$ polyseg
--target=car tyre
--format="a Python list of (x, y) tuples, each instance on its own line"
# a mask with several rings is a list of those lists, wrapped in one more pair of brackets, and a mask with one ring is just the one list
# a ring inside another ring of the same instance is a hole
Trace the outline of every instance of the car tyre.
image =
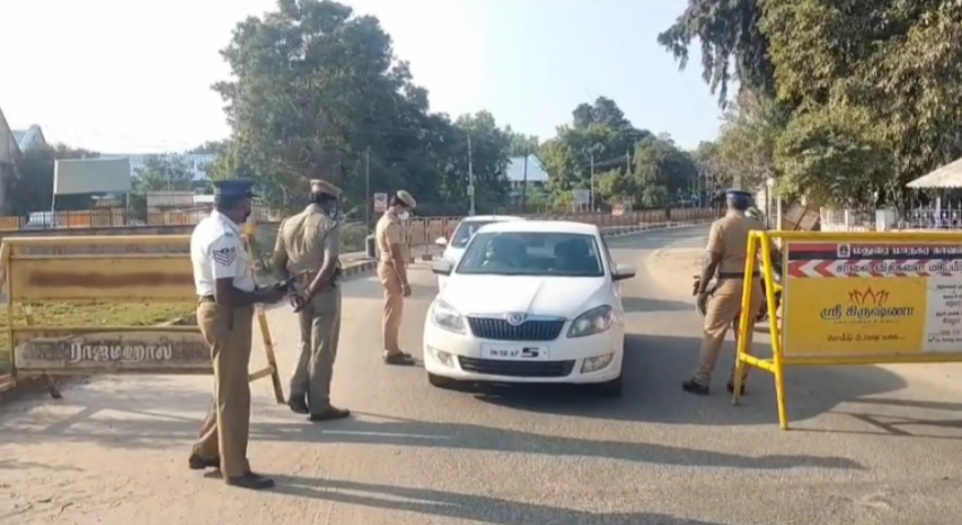
[(617, 378), (597, 385), (596, 387), (599, 393), (605, 397), (618, 398), (622, 396), (623, 392), (623, 372)]
[(428, 373), (428, 382), (433, 386), (438, 388), (447, 389), (453, 388), (455, 385), (455, 381), (451, 379), (434, 374)]

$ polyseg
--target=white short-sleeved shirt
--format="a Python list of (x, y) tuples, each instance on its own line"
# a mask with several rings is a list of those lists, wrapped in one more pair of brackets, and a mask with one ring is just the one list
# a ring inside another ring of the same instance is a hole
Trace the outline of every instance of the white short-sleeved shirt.
[(215, 210), (210, 216), (200, 221), (193, 231), (191, 238), (190, 249), (194, 280), (197, 294), (202, 297), (214, 295), (215, 281), (219, 279), (232, 278), (234, 287), (247, 292), (254, 291), (256, 284), (252, 274), (251, 258), (246, 249), (238, 225), (229, 218)]

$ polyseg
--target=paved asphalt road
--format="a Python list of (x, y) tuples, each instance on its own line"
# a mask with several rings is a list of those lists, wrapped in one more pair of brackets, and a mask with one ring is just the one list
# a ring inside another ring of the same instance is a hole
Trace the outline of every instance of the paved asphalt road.
[[(254, 469), (276, 476), (278, 488), (261, 494), (231, 488), (186, 469), (187, 449), (209, 402), (210, 377), (110, 377), (67, 389), (62, 402), (40, 399), (16, 403), (0, 411), (0, 523), (161, 525), (254, 524), (394, 525), (479, 523), (509, 525), (652, 524), (674, 525), (961, 524), (962, 428), (958, 419), (960, 383), (928, 370), (915, 369), (910, 387), (899, 370), (870, 367), (789, 372), (790, 408), (798, 430), (783, 433), (777, 429), (771, 378), (754, 374), (745, 407), (733, 408), (720, 387), (711, 398), (691, 398), (678, 387), (694, 365), (699, 329), (688, 295), (686, 275), (656, 264), (654, 250), (703, 244), (704, 229), (682, 229), (648, 233), (611, 242), (616, 260), (637, 264), (640, 276), (626, 284), (629, 331), (625, 398), (613, 401), (562, 388), (454, 392), (431, 388), (420, 368), (387, 368), (379, 360), (380, 289), (372, 278), (346, 283), (342, 340), (334, 388), (334, 401), (356, 412), (351, 420), (313, 425), (272, 403), (267, 382), (255, 383), (251, 451)], [(423, 268), (413, 270), (414, 298), (407, 303), (403, 342), (416, 351), (426, 309), (435, 292), (433, 275)], [(288, 311), (275, 310), (270, 313), (286, 376), (297, 340), (296, 324)], [(723, 383), (731, 357), (719, 364), (718, 388)]]

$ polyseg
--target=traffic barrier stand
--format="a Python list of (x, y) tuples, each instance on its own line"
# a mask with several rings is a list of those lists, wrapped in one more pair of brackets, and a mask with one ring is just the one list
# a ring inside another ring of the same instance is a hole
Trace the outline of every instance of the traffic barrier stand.
[[(13, 381), (38, 374), (47, 377), (51, 395), (57, 399), (61, 395), (52, 376), (107, 374), (158, 374), (162, 375), (213, 374), (209, 346), (196, 325), (128, 326), (75, 326), (39, 324), (28, 305), (54, 302), (71, 304), (94, 303), (126, 304), (140, 302), (191, 303), (197, 300), (189, 252), (190, 237), (186, 235), (153, 235), (149, 236), (98, 236), (20, 237), (4, 239), (0, 248), (3, 276), (7, 283), (7, 336), (11, 353)], [(256, 317), (264, 339), (268, 367), (249, 373), (249, 381), (271, 376), (276, 401), (283, 404), (284, 398), (267, 320), (262, 309), (257, 308)], [(24, 323), (15, 323), (16, 307), (23, 308)]]
[[(934, 232), (836, 232), (764, 231), (751, 233), (747, 250), (746, 283), (756, 276), (759, 254), (765, 283), (772, 351), (771, 358), (756, 357), (750, 353), (751, 328), (748, 316), (742, 314), (738, 331), (735, 382), (732, 403), (739, 404), (742, 375), (747, 366), (771, 372), (774, 377), (779, 424), (782, 430), (789, 429), (784, 371), (788, 367), (962, 362), (962, 233)], [(777, 316), (775, 294), (778, 289), (773, 262), (773, 241), (781, 245), (783, 267), (781, 318)], [(748, 312), (753, 301), (751, 286), (745, 286), (743, 291), (741, 312)]]

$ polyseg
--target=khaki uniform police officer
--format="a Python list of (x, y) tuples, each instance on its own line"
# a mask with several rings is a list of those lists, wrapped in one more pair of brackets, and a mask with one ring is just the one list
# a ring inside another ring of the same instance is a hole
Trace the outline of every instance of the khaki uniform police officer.
[(250, 415), (250, 392), (248, 380), (248, 369), (251, 351), (253, 307), (254, 303), (274, 303), (284, 298), (284, 292), (272, 289), (257, 289), (252, 272), (251, 260), (241, 236), (240, 224), (244, 223), (251, 213), (251, 182), (235, 179), (215, 182), (215, 211), (196, 226), (191, 237), (190, 251), (196, 289), (199, 299), (196, 316), (199, 327), (211, 350), (215, 379), (214, 400), (189, 459), (190, 469), (218, 468), (227, 484), (246, 488), (259, 489), (273, 487), (274, 481), (251, 471), (247, 458)]
[(294, 413), (309, 414), (309, 420), (317, 421), (346, 418), (351, 412), (330, 405), (330, 387), (339, 340), (342, 296), (339, 284), (341, 267), (339, 260), (340, 241), (339, 208), (340, 189), (322, 180), (311, 180), (311, 202), (303, 211), (282, 221), (274, 250), (273, 263), (278, 278), (284, 281), (293, 275), (304, 274), (303, 289), (296, 299), (300, 321), (301, 347), (298, 361), (291, 380), (289, 406)]
[[(728, 209), (726, 215), (712, 224), (707, 247), (708, 259), (701, 277), (701, 288), (698, 292), (698, 308), (705, 313), (704, 332), (698, 365), (691, 379), (683, 383), (683, 389), (690, 393), (707, 396), (712, 375), (728, 328), (738, 320), (744, 286), (752, 286), (753, 302), (750, 309), (750, 326), (754, 325), (754, 313), (759, 310), (762, 300), (762, 290), (757, 276), (749, 283), (745, 283), (746, 253), (750, 231), (755, 230), (764, 230), (765, 226), (759, 221), (744, 214), (751, 202), (751, 193), (731, 189), (726, 193)], [(707, 285), (717, 272), (717, 286), (709, 299)], [(733, 391), (734, 384), (731, 376), (727, 386), (729, 393)]]
[(384, 351), (383, 358), (385, 363), (393, 365), (414, 365), (414, 358), (409, 354), (401, 351), (398, 340), (403, 310), (403, 299), (412, 295), (406, 272), (406, 254), (402, 245), (402, 236), (401, 221), (405, 220), (416, 205), (415, 199), (406, 190), (400, 190), (392, 197), (387, 210), (377, 223), (375, 230), (376, 243), (380, 253), (377, 273), (384, 291), (384, 309), (382, 323), (382, 331)]

